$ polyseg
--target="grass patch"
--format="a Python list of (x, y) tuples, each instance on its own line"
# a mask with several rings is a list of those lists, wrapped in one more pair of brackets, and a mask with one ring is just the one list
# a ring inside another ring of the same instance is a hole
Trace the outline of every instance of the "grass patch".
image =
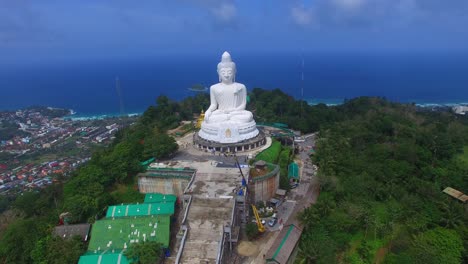
[(259, 161), (260, 160), (264, 160), (265, 162), (270, 163), (277, 164), (278, 159), (282, 148), (281, 145), (282, 144), (278, 141), (273, 141), (271, 146), (268, 148), (264, 150), (256, 156), (255, 160)]
[[(386, 244), (386, 241), (381, 239), (372, 239), (369, 235), (365, 239), (363, 233), (356, 233), (353, 237), (349, 244), (349, 248), (345, 255), (345, 259), (347, 263), (359, 264), (364, 263), (369, 263), (373, 261), (376, 257), (377, 252)], [(363, 255), (368, 255), (366, 260)], [(364, 246), (367, 250), (362, 250)], [(367, 251), (367, 254), (362, 252)]]

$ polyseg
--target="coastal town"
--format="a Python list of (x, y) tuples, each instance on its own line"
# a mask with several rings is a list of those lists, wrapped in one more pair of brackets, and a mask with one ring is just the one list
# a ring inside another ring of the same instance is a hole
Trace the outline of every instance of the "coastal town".
[(93, 151), (98, 148), (110, 143), (119, 129), (132, 124), (136, 119), (136, 117), (109, 118), (99, 119), (74, 118), (72, 110), (47, 107), (32, 107), (14, 111), (0, 111), (0, 194), (12, 194), (21, 193), (27, 190), (40, 189), (63, 177), (67, 177), (72, 171), (89, 160)]

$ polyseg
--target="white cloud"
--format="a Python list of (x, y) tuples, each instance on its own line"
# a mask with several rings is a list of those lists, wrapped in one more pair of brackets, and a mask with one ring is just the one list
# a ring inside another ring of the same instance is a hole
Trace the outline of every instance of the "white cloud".
[(300, 26), (310, 26), (324, 28), (342, 28), (346, 29), (353, 28), (380, 30), (386, 28), (405, 28), (416, 27), (443, 27), (452, 28), (457, 25), (464, 25), (468, 20), (466, 14), (468, 11), (468, 1), (464, 0), (452, 0), (448, 2), (441, 0), (316, 0), (302, 1), (296, 0), (290, 7), (289, 14), (293, 21)]
[(311, 9), (307, 9), (303, 6), (293, 6), (291, 9), (291, 14), (293, 21), (299, 25), (304, 26), (311, 24), (313, 19), (312, 20), (313, 16), (312, 11)]
[(336, 7), (343, 10), (350, 11), (354, 11), (361, 8), (362, 7), (366, 4), (366, 0), (334, 0), (333, 2)]
[(235, 21), (238, 15), (238, 9), (236, 3), (232, 0), (179, 0), (174, 3), (185, 4), (189, 6), (195, 7), (203, 11), (208, 12), (213, 19), (216, 24), (220, 23), (224, 25), (229, 24)]
[(215, 17), (221, 21), (225, 22), (229, 22), (235, 19), (237, 15), (237, 10), (236, 6), (232, 3), (228, 2), (225, 2), (218, 5), (210, 8), (211, 12)]

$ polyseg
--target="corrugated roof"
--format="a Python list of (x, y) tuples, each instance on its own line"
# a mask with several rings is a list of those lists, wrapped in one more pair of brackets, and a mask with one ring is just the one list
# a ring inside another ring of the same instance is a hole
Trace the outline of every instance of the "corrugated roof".
[(288, 166), (288, 178), (293, 178), (298, 179), (299, 177), (299, 168), (298, 164), (297, 164), (293, 162)]
[(110, 218), (142, 216), (159, 215), (174, 215), (174, 202), (167, 202), (165, 203), (155, 203), (133, 204), (123, 205), (109, 206), (106, 215), (107, 218)]
[(266, 258), (267, 263), (278, 263), (280, 264), (287, 263), (289, 258), (293, 252), (301, 236), (302, 232), (300, 229), (293, 225), (289, 225), (284, 227), (281, 231), (277, 238), (268, 252)]
[(84, 255), (81, 256), (79, 260), (78, 264), (128, 264), (130, 263), (123, 253), (123, 251), (119, 251), (112, 253), (113, 252), (95, 253), (89, 252)]
[(70, 238), (77, 235), (81, 237), (83, 241), (87, 241), (89, 232), (92, 225), (88, 224), (77, 224), (75, 225), (68, 225), (56, 226), (53, 231), (53, 234), (62, 238)]
[(170, 216), (148, 216), (146, 217), (107, 219), (96, 221), (93, 225), (90, 242), (88, 248), (89, 251), (97, 251), (97, 253), (107, 250), (121, 250), (126, 248), (132, 243), (137, 243), (141, 241), (155, 241), (161, 243), (165, 247), (169, 247), (170, 231)]
[(175, 195), (170, 194), (152, 193), (147, 193), (145, 196), (144, 203), (163, 203), (170, 202), (175, 203), (177, 199), (177, 196)]
[(463, 202), (464, 203), (468, 200), (468, 196), (461, 192), (457, 190), (450, 187), (448, 187), (444, 189), (443, 192)]

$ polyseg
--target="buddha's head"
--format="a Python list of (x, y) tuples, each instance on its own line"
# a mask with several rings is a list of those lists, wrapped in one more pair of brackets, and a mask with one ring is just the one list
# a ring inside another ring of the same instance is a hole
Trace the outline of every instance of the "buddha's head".
[(225, 84), (230, 84), (234, 82), (235, 81), (236, 67), (235, 63), (233, 62), (229, 53), (225, 51), (222, 55), (222, 57), (221, 61), (218, 65), (217, 67), (217, 71), (219, 76), (219, 81)]

